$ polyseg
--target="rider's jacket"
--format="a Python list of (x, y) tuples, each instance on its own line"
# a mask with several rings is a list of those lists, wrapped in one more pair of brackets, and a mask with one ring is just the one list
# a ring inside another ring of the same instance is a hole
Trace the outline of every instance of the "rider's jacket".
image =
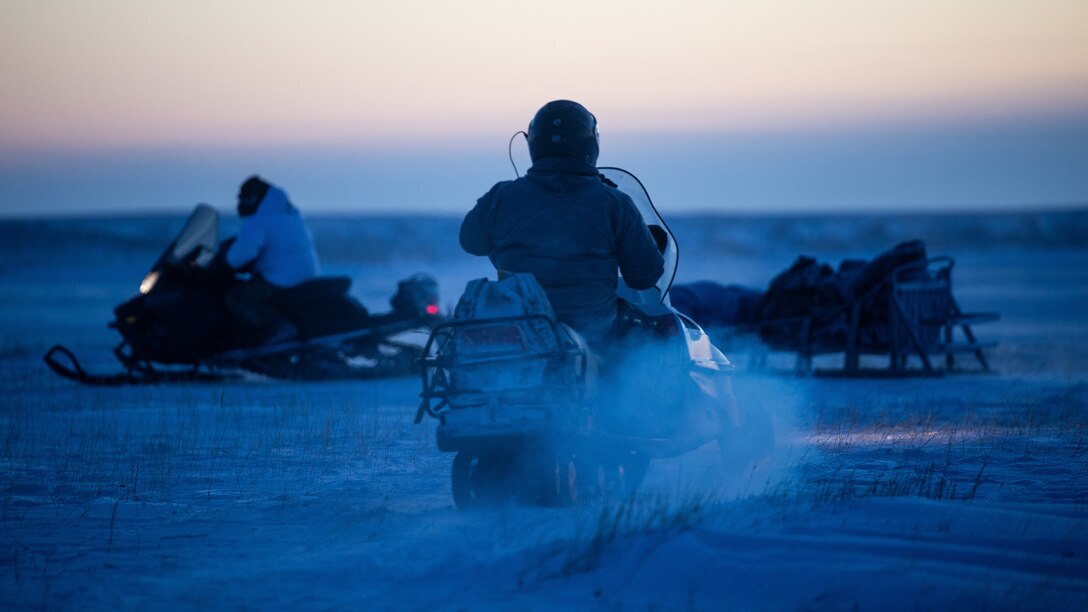
[(254, 214), (244, 218), (242, 226), (226, 255), (226, 260), (232, 269), (239, 269), (251, 263), (254, 271), (274, 285), (281, 287), (291, 287), (319, 275), (319, 263), (311, 234), (300, 213), (289, 201), (286, 192), (273, 185), (269, 189)]
[(570, 325), (591, 341), (599, 339), (611, 328), (617, 313), (617, 269), (633, 289), (646, 289), (654, 285), (663, 272), (663, 258), (630, 197), (605, 183), (594, 166), (570, 157), (555, 156), (538, 159), (523, 178), (498, 183), (482, 197), (464, 219), (460, 231), (460, 245), (471, 254), (488, 256), (499, 271), (532, 273), (545, 291), (558, 319)]

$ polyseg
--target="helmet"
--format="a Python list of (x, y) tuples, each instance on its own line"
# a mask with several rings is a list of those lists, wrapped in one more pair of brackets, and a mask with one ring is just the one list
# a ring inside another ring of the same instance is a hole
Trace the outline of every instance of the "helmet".
[(248, 178), (241, 186), (238, 195), (237, 209), (239, 216), (246, 217), (254, 214), (266, 195), (270, 186), (269, 184), (258, 176), (254, 175)]
[(527, 134), (530, 157), (534, 162), (541, 158), (555, 156), (573, 157), (595, 166), (599, 151), (599, 140), (596, 117), (579, 103), (567, 100), (557, 100), (548, 103), (539, 110), (530, 123)]

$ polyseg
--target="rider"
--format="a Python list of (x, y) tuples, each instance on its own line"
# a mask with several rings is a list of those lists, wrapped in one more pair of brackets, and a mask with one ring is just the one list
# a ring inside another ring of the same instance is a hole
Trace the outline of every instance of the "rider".
[(251, 271), (250, 281), (231, 287), (226, 296), (226, 307), (244, 323), (264, 332), (263, 342), (274, 342), (289, 339), (297, 334), (297, 329), (270, 303), (282, 289), (295, 286), (319, 275), (319, 263), (311, 234), (297, 208), (291, 203), (283, 190), (255, 175), (250, 177), (241, 185), (237, 198), (237, 211), (243, 221), (241, 228), (226, 252), (225, 262), (234, 271)]
[(556, 99), (539, 109), (529, 125), (527, 136), (532, 165), (523, 178), (496, 183), (464, 218), (460, 232), (461, 247), (470, 254), (488, 256), (498, 271), (532, 273), (543, 288), (559, 320), (571, 326), (591, 342), (600, 342), (613, 327), (617, 314), (617, 269), (622, 273), (625, 283), (635, 289), (649, 289), (663, 273), (663, 257), (630, 197), (605, 183), (596, 168), (599, 146), (596, 118), (578, 102)]

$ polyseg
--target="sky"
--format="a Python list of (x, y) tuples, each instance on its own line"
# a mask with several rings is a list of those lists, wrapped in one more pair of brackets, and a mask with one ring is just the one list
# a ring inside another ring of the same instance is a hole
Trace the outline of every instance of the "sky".
[[(744, 2), (679, 0), (667, 2), (558, 1), (526, 3), (487, 0), (372, 2), (327, 0), (279, 1), (0, 0), (0, 216), (187, 209), (200, 200), (229, 208), (240, 181), (255, 171), (284, 187), (301, 208), (325, 211), (451, 213), (465, 210), (496, 181), (514, 178), (507, 143), (545, 101), (562, 98), (578, 99), (599, 117), (602, 165), (623, 166), (643, 178), (657, 202), (669, 209), (732, 212), (820, 210), (932, 210), (1085, 205), (1088, 201), (1088, 3), (1078, 0)], [(522, 173), (529, 162), (523, 141), (515, 139), (509, 150)]]

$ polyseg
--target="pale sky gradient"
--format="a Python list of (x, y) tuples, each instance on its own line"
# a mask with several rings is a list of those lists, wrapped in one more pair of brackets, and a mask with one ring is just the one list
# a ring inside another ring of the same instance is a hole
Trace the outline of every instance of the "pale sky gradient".
[[(73, 207), (71, 193), (44, 194), (50, 169), (68, 173), (68, 187), (86, 192), (112, 184), (117, 208), (138, 207), (116, 182), (135, 173), (126, 159), (159, 160), (154, 172), (202, 173), (231, 193), (242, 177), (224, 173), (279, 170), (281, 179), (304, 185), (337, 180), (350, 195), (325, 184), (320, 208), (401, 208), (456, 210), (464, 209), (466, 193), (446, 204), (437, 191), (419, 193), (383, 151), (414, 165), (411, 172), (437, 175), (478, 182), (473, 198), (510, 173), (505, 142), (544, 101), (564, 97), (580, 100), (599, 117), (604, 162), (627, 166), (632, 157), (650, 168), (703, 166), (702, 175), (718, 161), (762, 163), (754, 172), (721, 171), (740, 182), (745, 201), (720, 202), (708, 208), (756, 210), (822, 205), (829, 207), (974, 205), (1088, 201), (1088, 145), (1076, 145), (1088, 126), (1088, 2), (1081, 0), (846, 0), (775, 2), (491, 0), (367, 2), (323, 0), (295, 1), (0, 0), (0, 214)], [(850, 164), (888, 155), (888, 163), (912, 162), (902, 145), (916, 133), (933, 135), (932, 147), (962, 142), (963, 133), (991, 139), (990, 148), (961, 151), (942, 172), (918, 176), (932, 188), (905, 190), (893, 180), (861, 194), (834, 190)], [(987, 167), (977, 158), (996, 155), (1015, 168), (1016, 142), (1026, 136), (1037, 149), (1019, 149), (1026, 160), (1047, 158), (1053, 162), (1002, 191), (964, 189), (956, 170), (1010, 182), (999, 164)], [(789, 193), (775, 188), (776, 158), (782, 175), (824, 172), (823, 179)], [(708, 201), (714, 185), (697, 196), (691, 186), (673, 196)], [(157, 208), (167, 201), (153, 198), (143, 203)], [(370, 195), (382, 201), (350, 205)], [(104, 205), (87, 194), (87, 208)], [(82, 188), (71, 174), (87, 174)], [(843, 166), (818, 167), (838, 158)]]

